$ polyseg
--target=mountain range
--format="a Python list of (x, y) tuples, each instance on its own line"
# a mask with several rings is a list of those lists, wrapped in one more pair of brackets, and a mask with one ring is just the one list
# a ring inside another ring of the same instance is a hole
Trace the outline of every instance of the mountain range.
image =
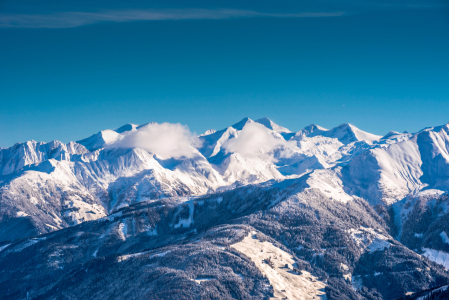
[(198, 136), (180, 124), (152, 123), (141, 125), (127, 124), (115, 130), (104, 130), (77, 142), (64, 143), (57, 141), (47, 143), (31, 141), (0, 149), (0, 270), (0, 299), (143, 299), (263, 299), (267, 298), (312, 299), (396, 299), (449, 283), (449, 195), (449, 125), (430, 127), (415, 133), (390, 132), (382, 136), (373, 135), (347, 123), (328, 129), (312, 124), (297, 132), (293, 132), (265, 118), (254, 120), (247, 118), (222, 130), (209, 130)]

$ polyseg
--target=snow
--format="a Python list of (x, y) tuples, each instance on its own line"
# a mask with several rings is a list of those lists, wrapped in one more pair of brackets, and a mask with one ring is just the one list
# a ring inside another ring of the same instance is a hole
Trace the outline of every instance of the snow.
[(16, 214), (17, 217), (23, 217), (30, 216), (28, 214), (22, 211), (18, 211)]
[(342, 263), (340, 263), (340, 268), (345, 271), (349, 271), (349, 267), (346, 265)]
[[(139, 201), (184, 195), (197, 196), (234, 188), (238, 186), (304, 177), (308, 183), (303, 188), (318, 189), (331, 200), (345, 203), (357, 197), (364, 198), (371, 204), (394, 204), (396, 222), (399, 230), (414, 206), (415, 199), (434, 199), (443, 193), (449, 191), (449, 129), (447, 125), (428, 128), (414, 134), (391, 132), (382, 137), (365, 132), (350, 124), (343, 124), (329, 130), (316, 125), (311, 125), (295, 133), (263, 117), (255, 121), (245, 118), (239, 122), (220, 131), (211, 130), (198, 137), (194, 137), (198, 144), (192, 143), (187, 137), (188, 155), (149, 153), (147, 140), (127, 144), (125, 137), (135, 136), (151, 128), (174, 127), (155, 123), (140, 126), (127, 124), (115, 130), (104, 130), (78, 142), (63, 143), (58, 141), (47, 143), (31, 141), (0, 150), (0, 175), (15, 174), (4, 178), (0, 186), (3, 197), (13, 199), (16, 204), (15, 217), (37, 218), (32, 210), (45, 206), (45, 213), (53, 218), (54, 223), (46, 226), (49, 231), (83, 222), (102, 218), (110, 213)], [(437, 207), (440, 217), (449, 211), (448, 204), (444, 203)], [(194, 219), (189, 215), (188, 219), (180, 221), (176, 226), (189, 226)], [(175, 125), (178, 129), (182, 127), (183, 137), (193, 135), (184, 127)], [(64, 194), (62, 210), (55, 202)], [(156, 130), (156, 136), (165, 135)], [(121, 141), (120, 147), (113, 147)], [(34, 207), (25, 209), (31, 203)], [(115, 219), (113, 214), (108, 219)]]
[(115, 142), (120, 137), (120, 133), (117, 132), (113, 130), (104, 130), (85, 139), (76, 142), (84, 146), (90, 151), (93, 151), (102, 148)]
[[(289, 268), (285, 268), (285, 264), (295, 265), (295, 261), (291, 255), (279, 248), (268, 242), (262, 242), (257, 239), (254, 232), (251, 232), (244, 240), (230, 246), (249, 257), (255, 264), (262, 274), (267, 277), (274, 290), (274, 298), (282, 299), (286, 297), (289, 299), (326, 299), (324, 289), (326, 284), (318, 280), (307, 271), (301, 270), (301, 276)], [(273, 268), (263, 261), (271, 257)]]
[(20, 252), (24, 249), (33, 245), (41, 241), (46, 239), (46, 237), (41, 237), (43, 238), (36, 238), (30, 239), (25, 241), (20, 244), (18, 244), (20, 245), (13, 250), (16, 252)]
[(30, 197), (29, 200), (32, 204), (38, 204), (39, 203), (38, 199), (37, 199), (34, 197)]
[(122, 240), (126, 240), (127, 233), (128, 229), (127, 223), (120, 223), (118, 229), (119, 227), (119, 236), (120, 236)]
[(379, 233), (371, 228), (361, 227), (358, 229), (351, 229), (347, 231), (350, 235), (362, 253), (366, 251), (372, 252), (377, 251), (382, 251), (390, 247), (390, 243), (387, 241), (389, 237), (385, 235)]
[(382, 138), (381, 136), (374, 135), (367, 132), (361, 130), (351, 124), (346, 123), (338, 126), (332, 129), (328, 130), (321, 127), (315, 125), (311, 125), (303, 129), (300, 133), (310, 137), (319, 135), (331, 138), (337, 139), (344, 144), (348, 144), (357, 141), (361, 141), (363, 140), (371, 142), (378, 140)]
[(0, 246), (0, 253), (2, 251), (10, 245), (12, 244), (5, 244), (7, 245)]
[(425, 251), (422, 255), (435, 262), (443, 266), (447, 269), (449, 270), (449, 253), (447, 253), (443, 251), (436, 250), (427, 248), (423, 248), (424, 252)]
[(449, 244), (449, 239), (445, 231), (442, 231), (440, 234), (440, 236), (442, 239), (444, 243)]
[(116, 132), (120, 134), (128, 131), (135, 131), (139, 125), (133, 124), (126, 124), (124, 125), (119, 128), (114, 130)]
[[(131, 258), (137, 257), (147, 253), (151, 251), (145, 251), (143, 252), (136, 253), (125, 255), (124, 255), (117, 257), (118, 262), (126, 261), (127, 260)], [(96, 255), (96, 252), (95, 253)]]
[(198, 278), (194, 280), (196, 283), (201, 284), (202, 282), (206, 282), (215, 279), (213, 278)]
[(311, 174), (306, 183), (312, 188), (318, 189), (323, 193), (330, 199), (345, 203), (354, 199), (344, 191), (342, 182), (340, 178), (340, 168), (333, 170), (317, 170)]
[(390, 248), (390, 243), (384, 240), (376, 238), (368, 247), (369, 252), (382, 251), (389, 248)]
[(155, 254), (150, 256), (150, 258), (158, 257), (162, 257), (171, 252), (172, 251), (168, 250), (167, 251)]
[(130, 206), (129, 205), (129, 203), (123, 203), (119, 204), (116, 208), (118, 210), (122, 208)]
[(119, 211), (119, 212), (112, 214), (107, 217), (109, 221), (115, 221), (113, 220), (117, 217), (118, 218), (122, 216), (122, 211)]
[(444, 285), (446, 286), (443, 286), (434, 290), (432, 290), (432, 292), (425, 296), (420, 297), (415, 299), (416, 300), (423, 300), (428, 299), (429, 295), (430, 295), (436, 292), (442, 291), (446, 291), (449, 287), (449, 285)]
[(98, 219), (106, 216), (106, 212), (104, 208), (97, 204), (92, 204), (86, 203), (79, 195), (75, 195), (69, 197), (67, 201), (66, 200), (64, 204), (69, 208), (78, 208), (73, 211), (70, 210), (65, 212), (64, 215), (65, 217), (70, 218), (74, 225), (81, 223), (84, 221), (89, 221)]
[[(152, 250), (147, 251), (130, 254), (124, 255), (117, 257), (118, 262), (124, 261), (129, 259), (132, 258), (136, 257), (152, 252)], [(150, 259), (156, 257), (162, 257), (171, 252), (170, 250), (163, 252), (155, 254), (154, 254), (149, 257)]]
[(254, 121), (261, 124), (268, 128), (276, 132), (283, 133), (287, 133), (292, 132), (286, 128), (276, 124), (269, 119), (265, 117)]
[[(444, 193), (443, 191), (435, 189), (426, 189), (428, 190), (419, 191), (415, 192), (402, 200), (395, 203), (393, 207), (395, 214), (395, 223), (398, 227), (399, 231), (397, 236), (400, 237), (402, 233), (402, 227), (409, 217), (410, 213), (414, 210), (417, 205), (425, 204), (433, 206), (436, 205), (437, 201)], [(442, 203), (438, 207), (434, 207), (436, 211), (440, 210), (443, 216), (446, 212), (447, 208), (447, 201)], [(424, 233), (414, 233), (414, 236), (418, 238), (422, 238)]]
[(193, 217), (194, 209), (194, 202), (195, 201), (191, 200), (187, 202), (189, 210), (189, 217), (186, 219), (182, 219), (180, 218), (177, 224), (174, 225), (175, 228), (179, 228), (181, 227), (186, 228), (190, 227), (190, 225), (194, 223)]
[(199, 137), (204, 136), (210, 135), (217, 132), (215, 129), (210, 129), (206, 131), (202, 134), (200, 135), (199, 136)]
[(57, 227), (49, 224), (44, 224), (49, 227), (53, 230), (55, 231), (61, 229)]

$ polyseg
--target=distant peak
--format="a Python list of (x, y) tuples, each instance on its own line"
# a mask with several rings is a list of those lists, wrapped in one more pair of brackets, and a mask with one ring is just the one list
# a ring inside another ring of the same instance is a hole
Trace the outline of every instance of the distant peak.
[(113, 130), (118, 133), (122, 133), (128, 131), (132, 131), (132, 130), (137, 128), (139, 126), (134, 124), (129, 123), (127, 124), (126, 124), (117, 129)]
[(357, 128), (357, 127), (349, 123), (343, 123), (338, 126), (336, 127), (339, 128), (351, 128), (349, 129)]
[(266, 117), (264, 117), (255, 121), (256, 122), (263, 125), (269, 129), (280, 133), (283, 132), (291, 132), (288, 129), (279, 125), (278, 125), (268, 118)]
[(236, 129), (237, 130), (242, 130), (244, 126), (248, 123), (254, 122), (254, 121), (247, 117), (244, 118), (239, 122), (231, 126), (232, 127)]
[(214, 129), (210, 129), (206, 131), (202, 134), (198, 136), (202, 137), (200, 136), (206, 136), (217, 132), (218, 131)]
[(346, 144), (351, 142), (364, 140), (369, 141), (379, 140), (381, 137), (361, 130), (355, 126), (349, 123), (343, 123), (329, 131), (333, 137), (338, 138), (342, 143)]
[(381, 138), (382, 140), (387, 139), (388, 139), (394, 136), (401, 135), (401, 133), (396, 131), (389, 131), (386, 135)]
[(273, 130), (273, 125), (275, 125), (269, 118), (265, 117), (261, 118), (254, 121), (256, 122), (263, 125), (268, 128), (272, 130)]
[(261, 118), (255, 121), (256, 122), (261, 123), (265, 122), (268, 123), (272, 123), (272, 122), (269, 118), (265, 117), (264, 117), (262, 118)]
[(307, 126), (303, 129), (310, 132), (312, 132), (317, 130), (322, 131), (327, 131), (327, 129), (318, 125), (315, 124), (311, 124)]

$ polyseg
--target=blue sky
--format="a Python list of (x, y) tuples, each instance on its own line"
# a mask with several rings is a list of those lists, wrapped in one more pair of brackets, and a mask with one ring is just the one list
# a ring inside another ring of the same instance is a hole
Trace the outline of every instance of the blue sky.
[(40, 141), (61, 140), (65, 142), (81, 139), (103, 129), (114, 129), (126, 123), (180, 122), (199, 134), (210, 128), (221, 129), (247, 117), (255, 119), (265, 116), (292, 130), (298, 130), (312, 123), (331, 128), (347, 121), (364, 130), (381, 135), (391, 130), (414, 132), (428, 126), (440, 125), (449, 122), (449, 4), (445, 1), (327, 1), (140, 1), (94, 1), (72, 1), (7, 1), (0, 1), (0, 148), (33, 139)]

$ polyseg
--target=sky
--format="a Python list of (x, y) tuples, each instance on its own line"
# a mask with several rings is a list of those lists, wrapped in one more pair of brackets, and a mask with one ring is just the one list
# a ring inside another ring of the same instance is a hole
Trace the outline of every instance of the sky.
[(127, 123), (167, 122), (184, 124), (199, 135), (210, 128), (222, 129), (246, 117), (254, 119), (266, 117), (294, 132), (312, 123), (328, 128), (344, 123), (351, 123), (363, 130), (382, 136), (391, 130), (415, 132), (425, 127), (449, 123), (449, 2), (436, 0), (299, 1), (284, 0), (232, 1), (137, 1), (44, 1), (0, 0), (0, 147), (8, 147), (18, 142), (60, 140), (64, 142), (83, 139), (101, 130), (117, 128)]

